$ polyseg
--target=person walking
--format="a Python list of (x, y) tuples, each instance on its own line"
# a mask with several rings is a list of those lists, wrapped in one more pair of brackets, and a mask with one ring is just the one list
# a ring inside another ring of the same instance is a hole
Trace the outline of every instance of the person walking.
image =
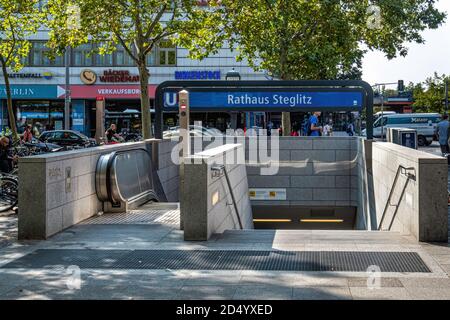
[(355, 132), (354, 133), (354, 128), (353, 123), (349, 122), (347, 126), (347, 134), (350, 136), (354, 136)]
[(117, 141), (121, 141), (121, 139), (120, 135), (117, 134), (116, 130), (116, 126), (113, 122), (110, 126), (110, 127), (105, 133), (107, 139), (107, 143), (117, 143)]
[(450, 153), (450, 149), (448, 144), (449, 134), (449, 130), (450, 124), (448, 120), (448, 115), (446, 114), (442, 116), (442, 121), (439, 122), (436, 127), (435, 134), (437, 135), (439, 142), (442, 154), (444, 155)]
[(32, 141), (33, 135), (31, 131), (32, 129), (31, 125), (27, 124), (29, 125), (26, 125), (24, 133), (22, 137), (22, 141), (26, 143), (31, 143)]
[(4, 173), (8, 173), (12, 171), (13, 167), (13, 161), (17, 161), (17, 156), (12, 157), (10, 154), (11, 148), (11, 142), (10, 138), (4, 136), (0, 138), (0, 172)]
[(323, 128), (317, 124), (319, 124), (319, 117), (321, 116), (321, 112), (319, 111), (315, 112), (314, 112), (312, 116), (309, 118), (308, 123), (308, 136), (317, 137), (321, 136)]
[(332, 136), (333, 128), (333, 124), (331, 119), (324, 127), (323, 130), (323, 135), (326, 136)]

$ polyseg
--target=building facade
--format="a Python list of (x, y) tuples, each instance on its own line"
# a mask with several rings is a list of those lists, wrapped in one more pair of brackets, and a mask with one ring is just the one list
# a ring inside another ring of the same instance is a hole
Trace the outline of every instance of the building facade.
[[(71, 129), (79, 131), (91, 137), (95, 136), (96, 99), (105, 99), (105, 125), (115, 122), (121, 130), (140, 131), (140, 94), (138, 70), (124, 49), (120, 47), (111, 55), (90, 54), (93, 44), (87, 44), (70, 50), (69, 65), (71, 112), (70, 117)], [(31, 124), (36, 134), (52, 129), (62, 129), (64, 125), (64, 107), (66, 74), (65, 57), (58, 57), (52, 61), (47, 58), (45, 54), (48, 49), (45, 44), (48, 37), (46, 31), (40, 31), (31, 39), (32, 47), (30, 54), (24, 62), (25, 67), (17, 73), (10, 72), (10, 78), (13, 100), (13, 107), (20, 133), (27, 124)], [(149, 92), (152, 107), (156, 86), (164, 81), (175, 80), (225, 80), (226, 73), (233, 69), (241, 74), (242, 80), (265, 80), (263, 72), (255, 72), (245, 61), (236, 62), (236, 52), (224, 47), (216, 54), (199, 61), (190, 59), (186, 49), (176, 47), (163, 41), (148, 57), (148, 67), (150, 74)], [(201, 121), (224, 130), (230, 117), (229, 113), (217, 114), (195, 114), (192, 119)], [(9, 121), (6, 106), (6, 92), (2, 76), (0, 82), (0, 114), (2, 130), (9, 126)], [(166, 114), (165, 125), (169, 127), (177, 124), (176, 115)]]

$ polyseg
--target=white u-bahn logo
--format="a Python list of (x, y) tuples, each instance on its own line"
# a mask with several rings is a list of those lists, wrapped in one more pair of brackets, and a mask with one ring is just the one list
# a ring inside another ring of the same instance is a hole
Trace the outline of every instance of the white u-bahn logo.
[(176, 107), (178, 103), (177, 98), (177, 93), (173, 92), (166, 92), (164, 95), (164, 106), (167, 107)]

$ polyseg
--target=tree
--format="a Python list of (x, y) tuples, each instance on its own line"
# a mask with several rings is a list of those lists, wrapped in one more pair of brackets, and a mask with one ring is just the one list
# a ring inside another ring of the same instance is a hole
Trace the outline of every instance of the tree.
[[(416, 0), (412, 1), (396, 0), (385, 1), (351, 0), (334, 1), (326, 0), (221, 0), (222, 24), (228, 31), (232, 45), (238, 49), (240, 59), (246, 58), (255, 70), (266, 70), (283, 80), (310, 79), (337, 79), (356, 78), (360, 76), (361, 64), (362, 59), (367, 50), (381, 50), (390, 59), (400, 55), (405, 56), (407, 52), (406, 42), (424, 43), (420, 32), (428, 28), (437, 28), (444, 20), (447, 14), (437, 11), (434, 0)], [(290, 132), (289, 113), (283, 113), (283, 134), (287, 136)], [(368, 6), (375, 2), (378, 6)]]
[(421, 112), (430, 113), (430, 112), (442, 114), (446, 112), (445, 107), (444, 101), (445, 97), (445, 81), (450, 82), (450, 76), (443, 75), (439, 75), (436, 73), (431, 77), (427, 78), (423, 83), (413, 84), (410, 85), (413, 91), (414, 101), (413, 107), (415, 112)]
[[(57, 54), (63, 54), (67, 46), (75, 47), (90, 41), (97, 42), (99, 54), (112, 53), (118, 45), (123, 47), (138, 68), (140, 79), (142, 127), (144, 139), (152, 138), (150, 106), (148, 87), (150, 75), (147, 65), (147, 57), (155, 47), (164, 40), (176, 42), (180, 39), (190, 37), (197, 40), (196, 44), (203, 47), (196, 54), (200, 58), (217, 49), (218, 42), (213, 41), (216, 21), (214, 11), (198, 5), (198, 0), (119, 0), (115, 1), (105, 0), (49, 0), (47, 7), (50, 17), (47, 23), (51, 30), (48, 45)], [(74, 6), (78, 8), (79, 16), (79, 22), (77, 28), (69, 28), (68, 20), (71, 20), (71, 10)]]
[(13, 110), (10, 82), (8, 72), (8, 68), (16, 72), (23, 68), (23, 59), (28, 56), (31, 45), (27, 40), (28, 36), (36, 32), (42, 21), (43, 16), (37, 5), (40, 0), (0, 0), (0, 62), (4, 79), (7, 102), (7, 109), (13, 138), (16, 142), (18, 138), (16, 122)]

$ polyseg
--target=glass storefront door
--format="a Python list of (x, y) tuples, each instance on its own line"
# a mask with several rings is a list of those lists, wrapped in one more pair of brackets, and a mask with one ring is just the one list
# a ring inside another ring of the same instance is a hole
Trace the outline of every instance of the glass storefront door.
[(41, 101), (14, 101), (14, 107), (16, 111), (16, 117), (18, 132), (22, 133), (27, 125), (32, 125), (33, 136), (39, 136), (43, 131), (52, 130), (63, 129), (64, 119), (64, 101), (49, 101), (43, 100)]

